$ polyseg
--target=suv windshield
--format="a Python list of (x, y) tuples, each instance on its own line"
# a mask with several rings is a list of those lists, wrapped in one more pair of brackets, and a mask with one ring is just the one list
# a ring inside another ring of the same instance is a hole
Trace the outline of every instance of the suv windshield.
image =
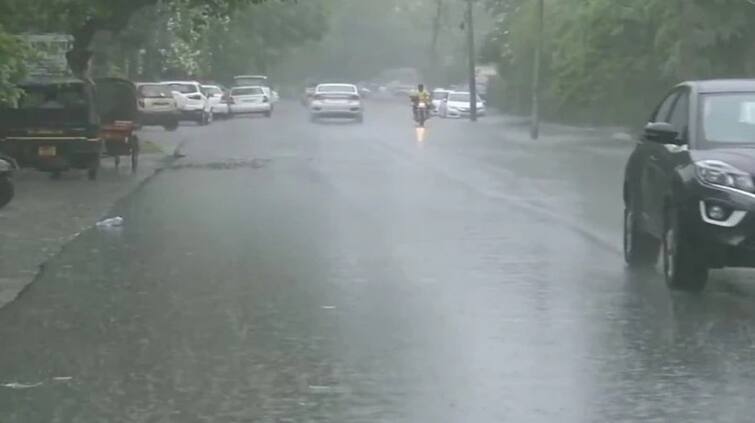
[(701, 120), (704, 139), (708, 144), (739, 144), (755, 146), (755, 93), (744, 93), (730, 94), (706, 94), (702, 96)]

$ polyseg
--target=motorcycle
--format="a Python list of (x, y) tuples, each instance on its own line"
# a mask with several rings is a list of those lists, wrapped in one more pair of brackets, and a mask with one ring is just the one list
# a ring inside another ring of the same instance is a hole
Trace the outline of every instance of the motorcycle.
[(413, 104), (414, 112), (414, 118), (419, 127), (424, 128), (426, 122), (430, 117), (430, 105), (424, 101), (420, 101), (419, 96), (412, 96), (411, 99)]
[(0, 208), (1, 208), (8, 204), (12, 199), (14, 195), (14, 186), (11, 178), (14, 170), (17, 168), (15, 161), (7, 157), (0, 155)]

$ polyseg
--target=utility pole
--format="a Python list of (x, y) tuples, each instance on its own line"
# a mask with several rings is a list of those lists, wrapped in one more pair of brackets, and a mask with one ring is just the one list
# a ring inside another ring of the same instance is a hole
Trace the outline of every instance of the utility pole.
[(477, 121), (477, 95), (476, 72), (476, 65), (475, 61), (476, 55), (475, 47), (474, 30), (473, 0), (467, 0), (467, 33), (468, 41), (469, 63), (469, 80), (470, 102), (470, 121), (475, 122)]
[(531, 132), (531, 137), (534, 141), (539, 138), (540, 115), (540, 94), (541, 72), (542, 51), (543, 47), (544, 15), (544, 0), (537, 0), (536, 21), (536, 36), (533, 66), (532, 101)]

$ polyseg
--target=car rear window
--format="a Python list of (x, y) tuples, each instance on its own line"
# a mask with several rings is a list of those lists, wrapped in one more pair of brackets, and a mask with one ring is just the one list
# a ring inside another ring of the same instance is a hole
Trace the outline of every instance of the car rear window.
[(176, 91), (183, 94), (191, 94), (199, 92), (199, 91), (196, 85), (192, 84), (170, 84), (169, 86), (172, 91)]
[(240, 95), (260, 95), (264, 94), (263, 90), (261, 88), (255, 87), (251, 87), (249, 88), (236, 88), (232, 89), (231, 95), (237, 96)]
[(356, 87), (348, 85), (329, 85), (325, 86), (320, 86), (317, 88), (317, 92), (322, 93), (336, 93), (353, 94), (357, 93)]
[(170, 87), (164, 85), (156, 84), (152, 84), (148, 85), (143, 85), (139, 87), (139, 95), (144, 98), (160, 98), (170, 96)]

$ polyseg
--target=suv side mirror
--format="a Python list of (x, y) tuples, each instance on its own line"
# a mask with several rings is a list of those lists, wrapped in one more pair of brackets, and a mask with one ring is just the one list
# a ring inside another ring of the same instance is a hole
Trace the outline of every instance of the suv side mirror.
[(644, 130), (644, 138), (648, 141), (664, 144), (672, 144), (676, 145), (680, 144), (679, 133), (670, 123), (664, 122), (652, 122), (647, 124)]

